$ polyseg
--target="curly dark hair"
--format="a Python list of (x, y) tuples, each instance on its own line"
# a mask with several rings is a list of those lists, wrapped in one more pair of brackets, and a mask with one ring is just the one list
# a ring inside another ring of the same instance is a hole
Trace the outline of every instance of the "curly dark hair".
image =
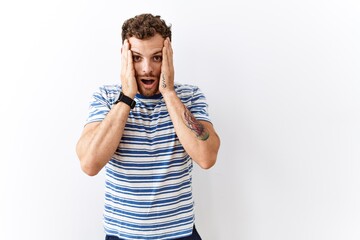
[(138, 15), (125, 21), (122, 27), (122, 43), (124, 40), (134, 36), (139, 39), (147, 39), (154, 36), (157, 32), (164, 38), (169, 37), (171, 41), (171, 25), (168, 26), (165, 22), (161, 17), (157, 15), (155, 16), (151, 14), (147, 13), (148, 14), (144, 14)]

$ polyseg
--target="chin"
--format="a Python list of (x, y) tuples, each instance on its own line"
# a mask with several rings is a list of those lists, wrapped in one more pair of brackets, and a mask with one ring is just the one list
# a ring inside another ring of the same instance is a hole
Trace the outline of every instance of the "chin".
[(158, 88), (154, 89), (139, 89), (139, 93), (144, 96), (149, 97), (153, 96), (158, 93), (159, 93)]

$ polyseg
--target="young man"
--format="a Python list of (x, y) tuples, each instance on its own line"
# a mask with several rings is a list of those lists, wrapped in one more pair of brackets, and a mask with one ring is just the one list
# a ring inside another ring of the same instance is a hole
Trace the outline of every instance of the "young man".
[(127, 20), (123, 25), (122, 34), (121, 85), (106, 85), (93, 95), (88, 119), (76, 148), (83, 172), (91, 176), (95, 175), (105, 166), (106, 170), (104, 220), (106, 239), (201, 239), (194, 226), (194, 205), (192, 196), (191, 175), (194, 160), (201, 168), (208, 169), (215, 164), (220, 144), (220, 140), (213, 127), (208, 116), (207, 107), (203, 93), (196, 86), (174, 83), (173, 51), (171, 45), (171, 29), (160, 17), (149, 14), (143, 14)]

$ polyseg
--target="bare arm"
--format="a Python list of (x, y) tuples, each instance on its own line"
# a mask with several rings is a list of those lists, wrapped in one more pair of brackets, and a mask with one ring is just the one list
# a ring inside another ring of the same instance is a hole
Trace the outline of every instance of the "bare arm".
[(181, 101), (174, 90), (174, 78), (173, 53), (169, 39), (164, 40), (162, 69), (161, 78), (159, 84), (159, 89), (163, 96), (176, 132), (182, 145), (186, 151), (199, 166), (205, 169), (212, 167), (215, 163), (220, 145), (220, 138), (216, 133), (211, 123), (204, 121), (198, 121), (191, 113)]
[(197, 164), (201, 167), (205, 169), (209, 169), (215, 164), (217, 157), (218, 152), (220, 145), (220, 141), (219, 137), (216, 133), (211, 123), (204, 121), (199, 121), (195, 119), (195, 118), (177, 96), (175, 92), (170, 92), (164, 96), (165, 101), (177, 135), (181, 143), (186, 151)]
[(93, 176), (97, 174), (106, 164), (110, 159), (116, 150), (118, 146), (123, 133), (126, 122), (130, 111), (130, 107), (121, 102), (113, 106), (113, 107), (102, 122), (96, 122), (87, 124), (84, 128), (81, 136), (76, 146), (76, 151), (81, 163), (82, 170), (88, 175)]
[[(81, 163), (82, 170), (88, 175), (93, 176), (97, 174), (106, 164), (109, 161), (116, 150), (122, 137), (125, 125), (129, 115), (130, 107), (122, 102), (121, 102), (113, 106), (102, 122), (96, 122), (87, 124), (84, 128), (81, 136), (76, 146), (76, 151)], [(136, 95), (137, 89), (133, 65), (132, 54), (129, 48), (129, 44), (127, 40), (125, 40), (122, 50), (122, 59), (121, 74), (122, 90), (124, 94), (132, 98)]]

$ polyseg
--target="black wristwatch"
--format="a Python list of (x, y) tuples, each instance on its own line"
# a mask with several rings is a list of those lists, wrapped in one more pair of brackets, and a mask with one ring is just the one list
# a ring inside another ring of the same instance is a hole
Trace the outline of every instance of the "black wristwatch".
[(135, 107), (136, 103), (136, 101), (127, 96), (122, 93), (124, 92), (120, 92), (120, 95), (117, 101), (114, 102), (114, 104), (116, 104), (120, 102), (123, 102), (127, 104), (132, 110)]

